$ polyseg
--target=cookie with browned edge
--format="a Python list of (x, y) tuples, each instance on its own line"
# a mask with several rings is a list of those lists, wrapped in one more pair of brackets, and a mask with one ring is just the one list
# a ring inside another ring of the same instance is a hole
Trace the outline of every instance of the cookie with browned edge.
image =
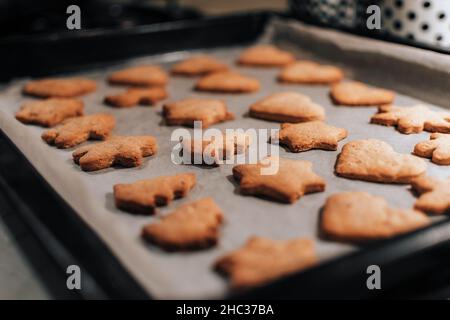
[(372, 87), (360, 82), (349, 81), (347, 82), (343, 82), (333, 85), (331, 89), (331, 96), (334, 102), (339, 105), (354, 106), (377, 106), (392, 103), (395, 97), (395, 93), (389, 90)]
[(300, 84), (323, 85), (331, 84), (339, 82), (343, 79), (344, 75), (343, 71), (339, 68), (329, 65), (323, 65), (310, 61), (298, 61), (294, 63), (287, 66), (283, 68), (278, 76), (278, 80), (285, 83)]
[(52, 127), (60, 123), (65, 119), (83, 115), (84, 107), (83, 101), (77, 99), (61, 98), (50, 98), (43, 100), (26, 102), (15, 115), (16, 119), (25, 124), (34, 124), (46, 127)]
[(450, 134), (431, 133), (430, 140), (426, 141), (422, 141), (415, 145), (414, 150), (414, 154), (421, 157), (430, 158), (433, 163), (440, 165), (450, 165)]
[(157, 143), (155, 138), (151, 136), (113, 136), (103, 142), (89, 145), (78, 148), (72, 154), (74, 162), (80, 166), (83, 171), (94, 171), (104, 169), (116, 165), (124, 167), (134, 167), (139, 166), (142, 162), (144, 157), (153, 156), (157, 151)]
[(89, 115), (71, 118), (65, 120), (59, 125), (43, 132), (41, 136), (44, 141), (51, 145), (54, 145), (59, 148), (70, 148), (82, 143), (90, 139), (97, 140), (103, 140), (108, 137), (115, 126), (115, 120), (113, 116), (108, 114), (92, 114), (94, 115)]
[(339, 141), (347, 137), (348, 134), (346, 129), (331, 126), (321, 121), (310, 121), (312, 122), (298, 123), (294, 124), (290, 123), (286, 123), (282, 124), (278, 136), (280, 145), (286, 145), (291, 152), (300, 152), (314, 149), (333, 150), (337, 150), (338, 144)]
[(321, 192), (325, 190), (325, 180), (312, 171), (312, 163), (308, 161), (296, 160), (274, 157), (269, 157), (264, 159), (256, 164), (244, 164), (233, 166), (233, 176), (239, 183), (242, 194), (264, 196), (282, 202), (289, 203), (293, 203), (305, 194), (317, 192)]
[(115, 95), (110, 95), (105, 97), (105, 103), (115, 107), (122, 108), (132, 107), (138, 105), (153, 105), (159, 101), (165, 99), (167, 96), (167, 92), (165, 88), (161, 87), (152, 87), (148, 88), (128, 88), (125, 92)]
[(201, 121), (203, 129), (214, 124), (234, 119), (234, 115), (228, 111), (227, 107), (224, 101), (216, 99), (186, 98), (175, 102), (167, 103), (163, 106), (163, 115), (167, 125), (183, 125), (193, 127), (195, 121)]
[(388, 143), (374, 139), (358, 140), (349, 142), (342, 148), (342, 152), (338, 157), (335, 168), (336, 174), (346, 178), (385, 183), (396, 183), (403, 184), (410, 183), (411, 180), (425, 173), (426, 169), (426, 164), (424, 160), (412, 155), (397, 153)]
[(205, 198), (181, 206), (162, 218), (157, 222), (143, 226), (142, 235), (146, 240), (168, 251), (174, 251), (195, 250), (208, 248), (213, 246), (218, 242), (219, 236), (219, 229), (223, 220), (223, 213), (212, 198)]
[(325, 111), (323, 107), (313, 102), (309, 97), (299, 93), (293, 92), (278, 92), (270, 95), (258, 101), (250, 106), (249, 113), (250, 116), (256, 118), (273, 121), (296, 123), (317, 120), (323, 120), (325, 117)]
[(206, 55), (198, 55), (186, 59), (174, 65), (171, 70), (172, 74), (190, 76), (205, 75), (211, 73), (228, 70), (229, 68), (226, 64), (213, 57)]
[(96, 85), (95, 81), (84, 78), (45, 78), (47, 79), (34, 80), (29, 82), (24, 85), (23, 92), (26, 94), (35, 96), (43, 98), (48, 98), (52, 97), (59, 98), (69, 98), (78, 96), (86, 94), (92, 92), (96, 90)]
[(291, 63), (295, 61), (294, 55), (288, 52), (271, 45), (256, 45), (258, 46), (251, 47), (243, 51), (239, 57), (237, 61), (238, 64), (249, 66), (264, 67), (277, 67), (284, 66)]
[(371, 195), (365, 192), (345, 192), (331, 195), (326, 202), (323, 211), (321, 223), (321, 229), (325, 236), (341, 241), (356, 242), (362, 242), (389, 238), (404, 233), (412, 231), (430, 224), (430, 219), (420, 211), (409, 209), (399, 209), (390, 207), (386, 200), (381, 197)]
[(422, 132), (423, 130), (433, 132), (450, 133), (450, 113), (440, 112), (432, 110), (425, 106), (419, 105), (412, 107), (400, 107), (389, 105), (384, 105), (379, 107), (378, 113), (371, 117), (371, 123), (389, 126), (396, 126), (398, 131), (405, 134), (418, 133)]
[(199, 79), (195, 85), (195, 89), (199, 91), (215, 92), (224, 93), (246, 93), (255, 92), (260, 89), (260, 84), (258, 80), (254, 78), (248, 76), (242, 75), (234, 71), (227, 71), (223, 72), (218, 72), (207, 75)]
[(423, 176), (412, 180), (411, 183), (412, 188), (419, 196), (415, 203), (414, 208), (429, 214), (437, 215), (450, 213), (450, 176), (445, 180), (443, 180), (427, 176)]
[(167, 84), (168, 80), (168, 76), (166, 72), (158, 66), (152, 65), (140, 65), (127, 68), (113, 73), (108, 77), (108, 81), (112, 84), (124, 85), (135, 86), (163, 86)]
[(134, 213), (149, 214), (153, 214), (156, 206), (162, 206), (166, 205), (174, 199), (185, 197), (190, 190), (195, 186), (196, 182), (195, 174), (191, 173), (184, 173), (170, 176), (161, 176), (156, 178), (141, 180), (127, 184), (116, 184), (113, 188), (116, 207), (122, 210)]
[(227, 254), (216, 261), (215, 268), (219, 271), (229, 276), (232, 288), (237, 289), (244, 289), (262, 285), (273, 280), (312, 266), (317, 263), (317, 258), (313, 241), (303, 238), (295, 238), (287, 240), (273, 240), (268, 238), (253, 236), (240, 248)]

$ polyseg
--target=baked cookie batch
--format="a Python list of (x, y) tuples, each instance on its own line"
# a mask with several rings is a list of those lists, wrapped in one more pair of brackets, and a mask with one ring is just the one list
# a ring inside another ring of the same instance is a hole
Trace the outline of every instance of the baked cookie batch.
[[(353, 81), (344, 81), (344, 73), (340, 68), (296, 59), (294, 55), (270, 45), (259, 45), (244, 50), (236, 61), (238, 65), (250, 67), (274, 67), (281, 68), (276, 81), (289, 84), (330, 85), (330, 98), (337, 105), (354, 107), (379, 106), (378, 112), (369, 120), (373, 124), (393, 126), (403, 135), (427, 131), (432, 133), (429, 140), (418, 143), (411, 154), (400, 154), (385, 142), (373, 139), (348, 141), (336, 159), (335, 172), (338, 177), (382, 183), (409, 184), (418, 197), (413, 209), (393, 208), (382, 198), (362, 191), (344, 192), (331, 195), (324, 204), (320, 225), (321, 234), (330, 239), (357, 243), (387, 238), (423, 227), (431, 223), (427, 214), (444, 214), (450, 212), (450, 178), (441, 180), (426, 176), (426, 158), (439, 165), (450, 165), (450, 114), (434, 111), (425, 106), (403, 107), (392, 105), (395, 96), (394, 92)], [(113, 134), (116, 121), (111, 114), (86, 114), (83, 102), (75, 97), (95, 91), (96, 82), (82, 78), (32, 80), (24, 86), (23, 93), (44, 99), (25, 103), (16, 114), (16, 118), (23, 123), (49, 127), (41, 135), (45, 142), (58, 148), (72, 148), (88, 140), (104, 140), (75, 149), (72, 160), (84, 171), (93, 171), (115, 166), (133, 167), (141, 164), (144, 157), (155, 156), (158, 148), (156, 139), (151, 136), (117, 136)], [(281, 123), (278, 136), (271, 138), (292, 153), (305, 152), (312, 149), (337, 150), (340, 142), (348, 136), (347, 129), (334, 126), (326, 121), (325, 109), (305, 95), (290, 91), (274, 93), (249, 106), (249, 117)], [(253, 236), (242, 247), (216, 260), (214, 268), (227, 275), (233, 288), (246, 288), (256, 286), (315, 264), (317, 260), (313, 240), (300, 238), (276, 240)], [(255, 164), (235, 165), (232, 171), (242, 195), (260, 196), (284, 203), (294, 203), (306, 194), (325, 191), (326, 182), (308, 161), (269, 157)], [(218, 244), (221, 228), (227, 217), (211, 197), (182, 204), (171, 213), (143, 227), (141, 237), (167, 251), (198, 250), (208, 248)], [(155, 214), (156, 208), (182, 197), (187, 197), (196, 184), (196, 177), (193, 172), (113, 185), (116, 208), (135, 214)], [(110, 74), (107, 80), (112, 85), (126, 86), (123, 92), (105, 97), (105, 104), (118, 108), (128, 108), (138, 105), (153, 105), (169, 96), (165, 88), (170, 78), (163, 69), (153, 64), (130, 67)], [(209, 55), (197, 55), (175, 64), (170, 71), (173, 76), (199, 77), (194, 84), (193, 90), (222, 93), (248, 93), (260, 90), (260, 82), (256, 79), (239, 73), (226, 64)], [(190, 98), (164, 103), (162, 114), (166, 125), (192, 127), (195, 121), (202, 121), (203, 128), (234, 119), (234, 115), (228, 111), (226, 102), (219, 99)], [(223, 151), (212, 147), (213, 141), (202, 141), (200, 150), (195, 150), (193, 140), (183, 141), (183, 152), (193, 157), (209, 148), (215, 152), (210, 154), (213, 165), (230, 154), (245, 153), (250, 143), (250, 137), (243, 135), (226, 136)], [(263, 169), (270, 170), (270, 165), (276, 163), (278, 169), (272, 174), (261, 174)]]

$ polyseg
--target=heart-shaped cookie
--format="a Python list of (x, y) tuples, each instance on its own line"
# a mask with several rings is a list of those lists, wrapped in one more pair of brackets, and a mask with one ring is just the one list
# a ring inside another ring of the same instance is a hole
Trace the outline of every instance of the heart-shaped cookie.
[(336, 174), (343, 177), (368, 181), (386, 183), (408, 183), (413, 179), (425, 173), (426, 169), (426, 164), (424, 160), (408, 154), (402, 154), (395, 152), (390, 145), (382, 141), (374, 139), (356, 140), (345, 144), (337, 160), (335, 168)]
[(299, 61), (285, 67), (279, 74), (278, 79), (281, 82), (291, 83), (306, 84), (330, 84), (342, 81), (343, 75), (343, 71), (336, 67), (328, 65), (322, 65), (309, 61)]
[(330, 196), (327, 200), (323, 210), (321, 228), (324, 234), (331, 238), (346, 241), (357, 242), (382, 239), (388, 238), (403, 233), (408, 232), (427, 225), (430, 223), (430, 219), (422, 212), (410, 209), (398, 209), (389, 207), (388, 203), (383, 198), (371, 195), (365, 192), (344, 192)]
[(394, 92), (388, 90), (367, 86), (365, 83), (349, 81), (333, 85), (331, 92), (331, 96), (335, 103), (340, 105), (355, 106), (368, 106), (389, 104), (393, 102), (395, 96)]

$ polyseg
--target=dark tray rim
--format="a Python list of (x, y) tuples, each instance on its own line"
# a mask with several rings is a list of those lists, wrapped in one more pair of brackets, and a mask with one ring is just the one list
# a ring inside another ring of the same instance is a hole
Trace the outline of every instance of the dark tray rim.
[[(411, 280), (430, 272), (434, 275), (445, 266), (450, 265), (450, 256), (443, 254), (450, 249), (450, 219), (446, 219), (421, 230), (368, 246), (364, 249), (323, 263), (316, 267), (292, 275), (265, 286), (245, 292), (231, 294), (229, 298), (251, 299), (255, 298), (272, 299), (319, 298), (360, 298), (389, 297), (393, 293), (408, 296), (411, 292), (399, 290), (399, 285), (406, 287)], [(33, 181), (44, 190), (48, 191), (48, 198), (42, 200), (48, 203), (58, 204), (61, 210), (56, 214), (61, 218), (49, 224), (33, 217), (36, 208), (27, 206), (23, 196), (11, 187), (7, 178), (2, 177), (6, 183), (0, 183), (0, 192), (11, 205), (11, 210), (19, 214), (24, 223), (30, 226), (34, 237), (47, 249), (48, 253), (59, 266), (71, 264), (64, 256), (72, 256), (89, 271), (92, 290), (86, 295), (81, 294), (81, 298), (150, 298), (122, 266), (102, 241), (46, 182), (3, 132), (1, 138), (9, 144), (9, 149), (18, 159), (16, 164), (33, 172)], [(203, 35), (186, 47), (186, 41), (174, 43), (171, 47), (163, 46), (163, 51), (155, 49), (153, 53), (177, 50), (248, 43), (254, 40), (262, 31), (269, 18), (274, 12), (258, 12), (202, 19), (198, 21), (180, 21), (136, 28), (122, 32), (103, 31), (97, 30), (88, 36), (84, 35), (71, 39), (55, 39), (51, 37), (46, 41), (37, 42), (39, 48), (50, 49), (55, 46), (59, 49), (61, 41), (72, 47), (82, 44), (87, 39), (86, 45), (102, 39), (101, 44), (117, 41), (131, 41), (137, 37), (144, 36), (148, 39), (169, 42), (181, 31), (192, 37), (198, 30), (202, 30)], [(369, 291), (366, 286), (366, 267), (372, 264), (379, 265), (383, 273), (383, 291)], [(85, 240), (78, 244), (65, 241), (56, 235), (68, 230)], [(142, 54), (151, 54), (151, 47), (145, 47), (143, 52), (124, 50), (122, 58), (115, 56), (109, 62), (119, 59)], [(70, 71), (63, 64), (47, 72), (54, 73)], [(96, 61), (90, 61), (77, 69), (98, 65)], [(55, 225), (58, 221), (62, 224), (58, 228), (69, 228), (55, 232)], [(32, 70), (32, 75), (43, 75), (42, 70)], [(56, 249), (49, 242), (58, 241), (61, 245)], [(111, 278), (118, 279), (114, 284), (109, 283)], [(99, 270), (103, 270), (103, 274), (99, 276)], [(42, 231), (46, 229), (47, 236)]]

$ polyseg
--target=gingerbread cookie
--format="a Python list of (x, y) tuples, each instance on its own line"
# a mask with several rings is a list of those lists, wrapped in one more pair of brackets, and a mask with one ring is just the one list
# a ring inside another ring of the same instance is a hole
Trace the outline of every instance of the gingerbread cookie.
[(433, 133), (430, 137), (430, 140), (421, 142), (415, 145), (414, 154), (418, 156), (427, 158), (431, 158), (431, 161), (439, 165), (450, 165), (450, 134)]
[(86, 94), (92, 92), (96, 90), (96, 83), (91, 80), (83, 78), (46, 78), (48, 79), (34, 80), (29, 82), (24, 86), (23, 91), (24, 93), (35, 96), (45, 98), (53, 97), (58, 98), (69, 98)]
[(205, 76), (198, 80), (195, 86), (195, 89), (201, 91), (215, 92), (228, 93), (244, 93), (255, 92), (260, 89), (260, 84), (258, 80), (254, 78), (242, 75), (236, 72), (228, 71), (223, 72), (218, 72)]
[(163, 115), (167, 125), (177, 125), (194, 126), (194, 121), (201, 121), (204, 129), (214, 124), (234, 119), (234, 115), (228, 111), (225, 102), (221, 100), (213, 99), (188, 98), (171, 103), (168, 103), (163, 106)]
[(15, 115), (16, 119), (25, 124), (34, 124), (46, 127), (51, 127), (61, 123), (64, 119), (83, 115), (84, 105), (81, 100), (74, 99), (54, 98), (44, 100), (28, 102), (22, 105), (19, 111)]
[(72, 154), (74, 162), (80, 166), (83, 171), (94, 171), (104, 169), (115, 165), (119, 165), (125, 167), (133, 167), (138, 166), (142, 163), (143, 157), (147, 157), (156, 154), (157, 150), (157, 143), (155, 138), (151, 136), (114, 136), (100, 143), (85, 146), (77, 149)]
[(344, 82), (333, 85), (331, 91), (331, 96), (335, 103), (340, 105), (353, 106), (374, 106), (388, 104), (392, 103), (395, 97), (394, 92), (387, 90), (378, 88), (370, 87), (363, 83), (359, 82), (350, 81), (348, 82)]
[(126, 85), (135, 86), (162, 86), (166, 85), (168, 81), (168, 77), (165, 71), (158, 66), (152, 65), (141, 65), (127, 68), (113, 73), (108, 77), (108, 81), (112, 84)]
[(244, 246), (218, 259), (215, 265), (215, 269), (230, 276), (231, 286), (236, 289), (243, 289), (251, 287), (258, 286), (309, 267), (315, 264), (317, 260), (313, 241), (302, 238), (297, 238), (286, 240), (274, 240), (266, 238), (253, 236), (247, 240)]
[(344, 75), (342, 70), (336, 67), (328, 65), (322, 65), (309, 61), (299, 61), (285, 67), (279, 74), (278, 79), (280, 82), (301, 84), (325, 84), (331, 84), (339, 82), (343, 79)]
[(450, 175), (446, 180), (442, 180), (426, 176), (422, 176), (411, 181), (412, 188), (419, 196), (414, 206), (414, 208), (429, 214), (433, 214), (437, 215), (450, 213)]
[(379, 107), (378, 113), (371, 117), (371, 123), (389, 126), (396, 126), (398, 131), (405, 134), (418, 133), (423, 131), (447, 133), (450, 133), (450, 113), (447, 113), (434, 111), (425, 106), (419, 105), (412, 107), (400, 107), (389, 105), (384, 105)]
[(71, 148), (90, 139), (103, 140), (109, 135), (115, 126), (115, 121), (114, 117), (108, 114), (94, 114), (85, 116), (71, 118), (64, 120), (61, 124), (54, 128), (44, 131), (41, 136), (44, 141), (51, 145), (54, 145), (59, 148)]
[(221, 164), (228, 159), (234, 159), (234, 155), (243, 154), (248, 148), (251, 142), (251, 138), (249, 134), (236, 132), (230, 133), (226, 132), (222, 134), (222, 139), (217, 139), (213, 138), (200, 140), (196, 139), (183, 139), (182, 146), (184, 163), (193, 164), (201, 164), (214, 165)]
[(284, 66), (291, 63), (295, 61), (295, 57), (290, 53), (286, 51), (281, 50), (274, 46), (270, 45), (259, 45), (247, 49), (243, 52), (242, 52), (237, 61), (238, 64), (249, 66), (266, 67), (275, 67)]
[(141, 180), (128, 184), (118, 184), (114, 185), (114, 194), (116, 207), (125, 211), (134, 213), (153, 214), (156, 206), (162, 206), (166, 205), (174, 199), (177, 198), (185, 197), (190, 190), (195, 186), (196, 181), (195, 174), (191, 173), (184, 173), (171, 176), (163, 176), (152, 179)]
[(402, 154), (395, 152), (391, 146), (385, 142), (375, 139), (357, 140), (345, 144), (337, 160), (335, 168), (336, 174), (346, 178), (385, 183), (398, 183), (403, 184), (408, 183), (413, 179), (425, 173), (426, 169), (426, 164), (424, 160), (408, 154)]
[(338, 142), (348, 136), (347, 130), (331, 126), (321, 121), (311, 121), (313, 122), (299, 123), (295, 124), (287, 123), (282, 124), (279, 133), (279, 143), (288, 147), (291, 152), (300, 152), (312, 149), (337, 150)]
[(133, 107), (139, 104), (144, 105), (152, 105), (161, 100), (166, 98), (167, 94), (166, 90), (162, 87), (152, 87), (148, 88), (129, 88), (123, 93), (116, 95), (105, 96), (105, 103), (109, 104), (109, 105), (121, 108)]
[(311, 101), (310, 97), (294, 92), (283, 92), (279, 93), (274, 93), (250, 106), (249, 115), (255, 118), (257, 118), (274, 121), (296, 123), (317, 120), (323, 120), (325, 117), (325, 112), (323, 107)]
[(205, 198), (200, 200), (180, 206), (171, 213), (161, 218), (159, 222), (149, 224), (143, 227), (142, 236), (147, 240), (169, 251), (174, 251), (202, 249), (212, 247), (218, 242), (219, 234), (219, 228), (223, 220), (223, 213), (212, 198)]
[(385, 200), (381, 197), (371, 195), (365, 192), (344, 192), (330, 196), (327, 200), (323, 210), (321, 228), (324, 234), (331, 238), (343, 241), (355, 242), (359, 242), (383, 239), (391, 237), (400, 234), (412, 231), (430, 224), (430, 219), (425, 215), (419, 211), (408, 209), (403, 209), (391, 208)]
[(207, 55), (199, 55), (187, 59), (182, 61), (178, 63), (173, 66), (171, 71), (173, 74), (191, 76), (204, 75), (215, 72), (224, 71), (228, 70), (228, 66), (215, 58)]
[[(244, 164), (233, 167), (233, 177), (240, 182), (240, 189), (243, 194), (265, 196), (281, 202), (293, 203), (305, 194), (324, 191), (325, 187), (325, 180), (313, 172), (312, 167), (312, 163), (308, 161), (296, 160), (274, 157), (269, 157), (264, 159), (256, 164)], [(273, 167), (273, 171), (268, 169)]]

